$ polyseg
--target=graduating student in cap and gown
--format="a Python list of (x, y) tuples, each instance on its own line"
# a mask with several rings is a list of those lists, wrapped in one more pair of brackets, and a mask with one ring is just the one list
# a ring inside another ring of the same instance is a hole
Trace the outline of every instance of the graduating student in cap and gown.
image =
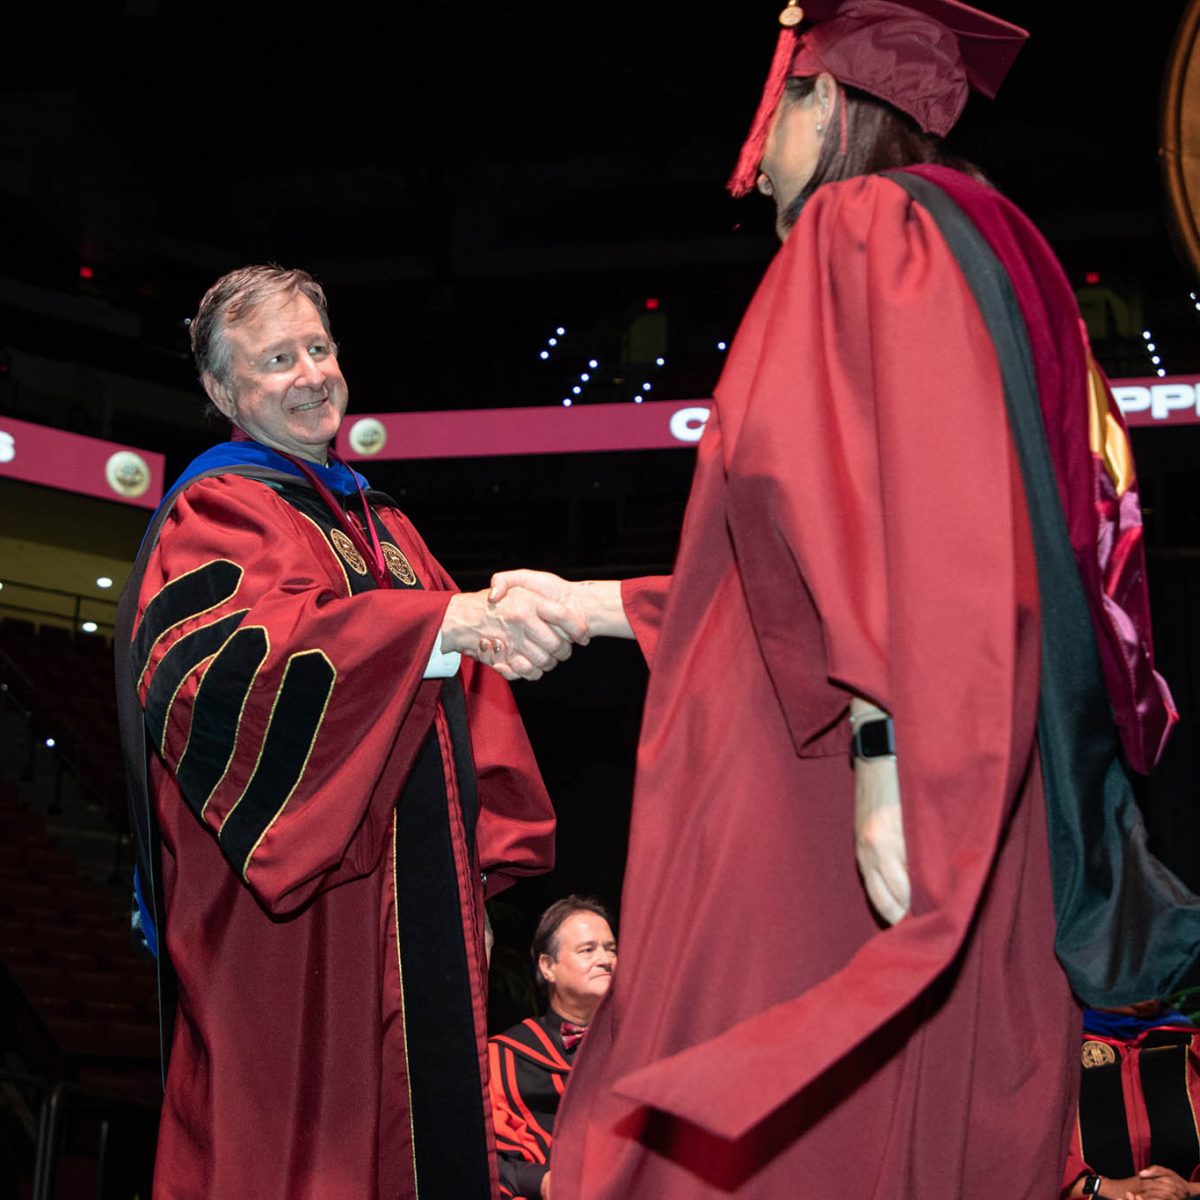
[(1072, 992), (1108, 1007), (1167, 992), (1200, 947), (1198, 903), (1149, 854), (1125, 770), (1153, 765), (1176, 714), (1153, 667), (1138, 500), (1123, 422), (1087, 345), (1070, 286), (1049, 248), (1023, 215), (942, 145), (974, 88), (993, 95), (1028, 35), (953, 0), (816, 0), (787, 10), (767, 90), (732, 186), (774, 198), (783, 245), (742, 321), (702, 441), (674, 579), (569, 584), (530, 571), (503, 576), (580, 606), (594, 634), (636, 635), (651, 664), (624, 892), (622, 970), (594, 1022), (559, 1116), (552, 1158), (555, 1200), (823, 1195), (933, 1199), (1051, 1196), (1062, 1174), (1074, 1106), (1080, 1017)]

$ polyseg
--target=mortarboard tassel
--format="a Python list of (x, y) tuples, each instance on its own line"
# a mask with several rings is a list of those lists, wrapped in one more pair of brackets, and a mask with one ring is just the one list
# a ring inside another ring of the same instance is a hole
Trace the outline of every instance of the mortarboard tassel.
[[(744, 196), (754, 187), (773, 115), (783, 94), (796, 45), (795, 28), (785, 27), (781, 31), (764, 91), (749, 134), (741, 150), (737, 164), (727, 186), (734, 198)], [(785, 14), (797, 6), (790, 4)]]

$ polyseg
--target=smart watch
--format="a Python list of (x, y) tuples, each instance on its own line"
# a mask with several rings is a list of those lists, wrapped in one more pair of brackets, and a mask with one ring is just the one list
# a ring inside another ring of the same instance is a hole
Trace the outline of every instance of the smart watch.
[(1082, 1195), (1093, 1196), (1099, 1195), (1102, 1180), (1101, 1176), (1092, 1174), (1085, 1177), (1083, 1184)]
[(880, 715), (879, 717), (863, 718), (857, 722), (852, 735), (851, 749), (852, 757), (867, 760), (895, 756), (896, 752), (894, 725), (891, 717)]

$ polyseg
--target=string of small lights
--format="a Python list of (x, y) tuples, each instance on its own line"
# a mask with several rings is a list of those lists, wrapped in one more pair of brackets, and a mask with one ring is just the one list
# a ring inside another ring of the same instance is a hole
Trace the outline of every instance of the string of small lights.
[[(563, 407), (573, 407), (577, 400), (582, 398), (589, 384), (594, 385), (603, 381), (595, 374), (602, 368), (599, 358), (588, 358), (586, 370), (581, 371), (569, 388), (569, 394), (562, 397), (560, 402)], [(567, 334), (565, 326), (557, 326), (538, 353), (538, 358), (543, 362), (550, 362), (555, 351), (561, 349)], [(634, 391), (630, 398), (634, 404), (641, 404), (655, 391), (653, 379), (644, 379), (634, 385)], [(659, 355), (654, 360), (654, 366), (660, 370), (666, 367), (666, 357)], [(718, 352), (724, 354), (728, 349), (727, 340), (718, 340), (715, 345)], [(658, 309), (660, 301), (646, 300), (645, 304), (646, 310)], [(621, 378), (614, 378), (608, 382), (620, 384)]]
[(1157, 376), (1161, 378), (1166, 377), (1167, 371), (1162, 365), (1162, 359), (1158, 352), (1157, 346), (1151, 330), (1144, 330), (1142, 335), (1145, 343), (1145, 348), (1150, 358), (1151, 364), (1156, 370)]

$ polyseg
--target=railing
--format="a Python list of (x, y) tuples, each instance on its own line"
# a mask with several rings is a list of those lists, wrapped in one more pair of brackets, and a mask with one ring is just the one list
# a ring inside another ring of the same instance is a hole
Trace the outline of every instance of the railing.
[(50, 1101), (53, 1085), (39, 1076), (0, 1067), (0, 1108), (9, 1115), (9, 1130), (22, 1132), (28, 1141), (31, 1164), (32, 1196), (42, 1196), (41, 1180), (48, 1167), (48, 1137), (51, 1114)]
[(115, 624), (117, 602), (103, 597), (89, 596), (14, 580), (0, 578), (0, 615), (9, 614), (18, 615), (39, 624), (53, 624), (79, 631), (89, 622), (97, 627), (84, 632), (104, 632), (111, 635)]
[[(150, 1194), (159, 1114), (158, 1106), (65, 1082), (55, 1084), (45, 1100), (39, 1126), (40, 1142), (33, 1183), (32, 1200), (52, 1200), (59, 1191), (56, 1185), (64, 1144), (69, 1140), (76, 1143), (76, 1150), (87, 1151), (81, 1156), (95, 1162), (96, 1199), (117, 1193), (137, 1196)], [(93, 1142), (84, 1145), (82, 1125), (92, 1132)]]
[(28, 1143), (31, 1200), (51, 1200), (58, 1193), (56, 1187), (66, 1143), (70, 1141), (76, 1154), (94, 1163), (95, 1195), (150, 1195), (158, 1117), (158, 1105), (103, 1089), (85, 1086), (51, 1075), (0, 1067), (0, 1110), (8, 1112), (10, 1129), (24, 1133)]

